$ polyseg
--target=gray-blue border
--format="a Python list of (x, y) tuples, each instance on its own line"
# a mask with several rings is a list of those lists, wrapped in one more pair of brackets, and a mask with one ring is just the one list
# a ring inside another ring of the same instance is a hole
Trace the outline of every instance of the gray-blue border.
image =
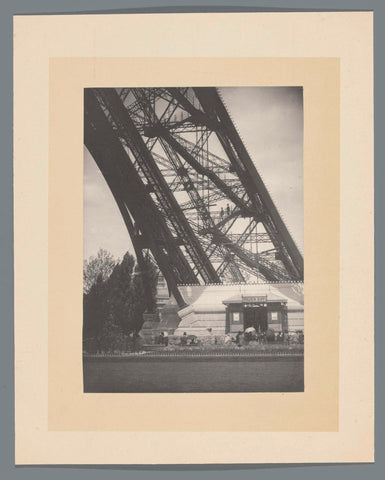
[[(381, 207), (385, 204), (385, 190), (380, 183), (385, 177), (385, 136), (381, 133), (385, 124), (384, 113), (384, 64), (382, 52), (384, 44), (385, 2), (381, 0), (336, 0), (330, 1), (310, 0), (304, 1), (288, 0), (242, 1), (236, 6), (233, 1), (212, 1), (112, 0), (8, 0), (0, 6), (1, 87), (0, 140), (1, 149), (0, 176), (0, 213), (1, 217), (0, 242), (0, 303), (1, 309), (0, 342), (0, 475), (6, 479), (58, 479), (74, 477), (95, 480), (112, 476), (116, 478), (134, 477), (140, 479), (157, 478), (170, 480), (182, 477), (188, 479), (201, 474), (211, 479), (231, 479), (235, 476), (244, 479), (257, 477), (267, 479), (274, 478), (280, 474), (289, 480), (304, 478), (320, 479), (330, 475), (341, 479), (384, 478), (384, 384), (382, 370), (385, 366), (382, 344), (385, 337), (383, 315), (385, 310), (384, 279), (384, 268), (385, 258), (382, 254), (380, 246), (384, 244), (385, 220)], [(376, 420), (376, 464), (250, 465), (221, 466), (215, 465), (199, 466), (56, 466), (14, 467), (14, 445), (13, 316), (13, 241), (12, 110), (12, 16), (24, 14), (134, 13), (167, 12), (300, 11), (374, 11), (375, 41), (375, 162), (376, 282), (376, 396), (377, 413)]]

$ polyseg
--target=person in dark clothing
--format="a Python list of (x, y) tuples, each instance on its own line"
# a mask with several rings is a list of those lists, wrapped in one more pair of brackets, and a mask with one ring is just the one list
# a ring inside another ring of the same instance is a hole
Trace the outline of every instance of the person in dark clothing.
[(226, 208), (227, 216), (229, 216), (231, 211), (230, 208), (229, 204), (227, 204)]
[(187, 334), (188, 333), (184, 332), (181, 338), (181, 345), (187, 345)]

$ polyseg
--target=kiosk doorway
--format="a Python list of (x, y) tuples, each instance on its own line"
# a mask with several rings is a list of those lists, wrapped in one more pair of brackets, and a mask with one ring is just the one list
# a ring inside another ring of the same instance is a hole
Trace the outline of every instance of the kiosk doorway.
[(244, 329), (251, 327), (254, 327), (256, 331), (264, 332), (268, 329), (268, 325), (267, 306), (259, 306), (257, 305), (252, 307), (244, 307)]

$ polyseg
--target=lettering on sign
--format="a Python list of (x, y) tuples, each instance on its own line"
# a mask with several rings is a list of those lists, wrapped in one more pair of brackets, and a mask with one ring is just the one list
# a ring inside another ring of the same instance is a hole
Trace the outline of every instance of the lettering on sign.
[(267, 296), (243, 296), (242, 298), (244, 303), (245, 302), (249, 303), (266, 302), (267, 300)]

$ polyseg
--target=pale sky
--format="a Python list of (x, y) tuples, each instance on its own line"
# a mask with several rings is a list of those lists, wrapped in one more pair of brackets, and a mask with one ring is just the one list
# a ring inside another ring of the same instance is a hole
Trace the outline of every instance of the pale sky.
[[(299, 249), (303, 252), (303, 114), (302, 89), (294, 87), (264, 87), (240, 88), (219, 88), (222, 98), (245, 145), (275, 204)], [(84, 258), (95, 255), (100, 248), (106, 249), (116, 257), (121, 258), (127, 250), (134, 254), (129, 236), (115, 201), (104, 179), (88, 151), (84, 147)]]

